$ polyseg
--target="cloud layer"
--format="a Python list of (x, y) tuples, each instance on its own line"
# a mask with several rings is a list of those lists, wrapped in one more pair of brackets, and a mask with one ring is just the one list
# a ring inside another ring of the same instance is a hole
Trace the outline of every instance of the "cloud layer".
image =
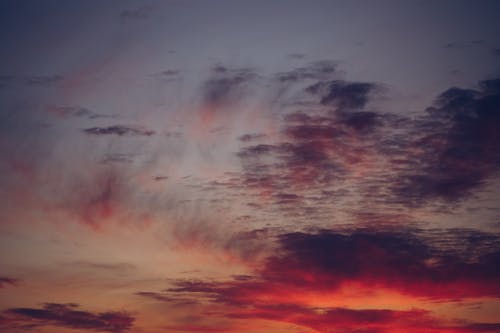
[(121, 333), (127, 331), (131, 328), (134, 321), (133, 317), (127, 313), (123, 312), (109, 312), (95, 313), (79, 310), (77, 304), (73, 304), (45, 303), (42, 308), (14, 308), (3, 311), (1, 325), (8, 329), (21, 329), (29, 331), (34, 330), (35, 332), (38, 327), (51, 326), (76, 329), (80, 329), (100, 332)]
[(235, 319), (261, 319), (295, 324), (322, 332), (496, 332), (500, 327), (500, 323), (478, 323), (440, 318), (428, 310), (411, 308), (407, 309), (361, 308), (352, 308), (332, 305), (359, 300), (361, 305), (378, 292), (381, 303), (385, 295), (398, 294), (411, 299), (417, 304), (424, 300), (435, 302), (456, 302), (461, 300), (485, 297), (498, 297), (500, 290), (497, 282), (500, 277), (499, 264), (499, 237), (467, 230), (443, 233), (425, 233), (366, 230), (327, 231), (286, 233), (277, 236), (278, 247), (255, 270), (253, 276), (236, 277), (229, 281), (192, 280), (178, 281), (163, 294), (155, 293), (144, 295), (165, 302), (175, 302), (176, 298), (192, 297), (209, 300), (208, 309), (211, 303), (223, 306), (219, 311), (204, 311), (205, 315)]

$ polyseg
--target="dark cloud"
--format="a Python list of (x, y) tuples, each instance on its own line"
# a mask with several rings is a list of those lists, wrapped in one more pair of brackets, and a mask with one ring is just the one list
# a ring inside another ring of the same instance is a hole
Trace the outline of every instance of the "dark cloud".
[[(285, 114), (283, 118), (280, 136), (271, 143), (264, 137), (254, 144), (249, 136), (242, 142), (249, 143), (238, 152), (243, 166), (241, 186), (260, 196), (264, 194), (274, 197), (285, 190), (304, 199), (288, 209), (315, 211), (319, 207), (325, 212), (324, 204), (353, 192), (386, 209), (398, 206), (448, 205), (469, 197), (500, 172), (500, 151), (498, 146), (500, 129), (500, 79), (481, 81), (476, 89), (451, 88), (439, 95), (434, 104), (421, 116), (413, 118), (366, 110), (366, 106), (378, 90), (378, 86), (370, 83), (342, 81), (338, 80), (321, 82), (308, 86), (306, 90), (321, 98), (316, 106)], [(280, 204), (286, 201), (276, 200), (266, 204)], [(337, 194), (329, 196), (322, 195), (325, 191)], [(361, 209), (357, 203), (352, 209)]]
[(135, 295), (139, 296), (153, 299), (158, 301), (165, 302), (173, 302), (174, 300), (174, 298), (167, 296), (164, 294), (156, 292), (147, 292), (144, 291), (140, 292), (136, 292)]
[(163, 82), (171, 82), (179, 80), (181, 77), (181, 70), (168, 69), (149, 75), (152, 77), (160, 80)]
[[(270, 145), (263, 143), (258, 145), (244, 147), (239, 154), (247, 170), (251, 172), (250, 178), (266, 176), (274, 171), (272, 178), (276, 181), (282, 180), (289, 183), (282, 186), (292, 188), (299, 183), (306, 184), (320, 184), (324, 187), (340, 176), (344, 176), (351, 164), (356, 163), (356, 155), (360, 155), (363, 151), (361, 140), (368, 142), (373, 139), (366, 135), (382, 123), (383, 115), (362, 110), (376, 87), (373, 83), (337, 81), (321, 81), (306, 88), (308, 92), (321, 97), (321, 104), (339, 106), (335, 111), (326, 109), (319, 112), (300, 111), (287, 114), (284, 118), (283, 137), (283, 142)], [(293, 71), (293, 77), (316, 79), (318, 73), (325, 73), (329, 75), (335, 71), (334, 66), (329, 63), (317, 63), (313, 66)]]
[(329, 105), (338, 107), (343, 109), (345, 108), (350, 109), (363, 108), (369, 100), (370, 94), (374, 93), (377, 87), (375, 84), (363, 82), (347, 82), (339, 80), (333, 80), (335, 81), (324, 82), (320, 82), (312, 85), (307, 88), (307, 91), (312, 94), (320, 96), (320, 103), (323, 105)]
[(366, 309), (331, 308), (315, 308), (281, 304), (279, 305), (258, 305), (251, 309), (234, 312), (226, 315), (231, 318), (244, 319), (254, 318), (272, 320), (300, 325), (321, 332), (378, 333), (388, 333), (396, 330), (410, 332), (451, 332), (455, 333), (492, 332), (497, 332), (500, 327), (500, 323), (477, 323), (463, 322), (459, 324), (438, 319), (428, 311), (417, 309), (408, 310)]
[(357, 112), (345, 112), (337, 114), (339, 122), (345, 125), (358, 131), (368, 131), (373, 129), (380, 125), (380, 121), (382, 117), (381, 115), (374, 112), (364, 111)]
[(179, 75), (180, 71), (178, 70), (167, 70), (160, 72), (161, 75), (166, 77), (170, 77)]
[(109, 153), (111, 154), (106, 154), (102, 160), (100, 161), (102, 164), (119, 163), (132, 163), (134, 155), (133, 154), (115, 153)]
[(294, 204), (300, 201), (302, 198), (298, 195), (291, 193), (278, 193), (274, 195), (273, 194), (273, 199), (275, 199), (277, 204)]
[[(338, 107), (332, 111), (329, 105), (323, 106), (318, 110), (304, 108), (302, 111), (291, 112), (284, 115), (279, 139), (270, 144), (265, 142), (265, 137), (256, 144), (244, 146), (238, 153), (243, 165), (242, 185), (261, 196), (265, 192), (277, 200), (267, 202), (279, 205), (287, 204), (292, 201), (279, 199), (280, 194), (285, 190), (298, 198), (294, 207), (289, 206), (285, 209), (303, 210), (302, 213), (311, 213), (316, 210), (316, 205), (321, 205), (330, 200), (324, 193), (334, 193), (352, 180), (353, 171), (365, 167), (375, 150), (377, 142), (383, 134), (383, 129), (390, 121), (390, 115), (363, 110), (365, 105), (371, 97), (371, 91), (376, 88), (371, 83), (339, 81), (332, 83), (328, 81), (323, 84), (332, 89), (327, 92), (332, 100), (327, 104), (335, 104), (334, 99), (338, 100)], [(253, 143), (250, 137), (245, 137), (247, 143)], [(312, 90), (310, 85), (307, 89)]]
[(481, 81), (478, 90), (455, 88), (450, 88), (438, 97), (434, 106), (427, 110), (427, 116), (415, 125), (421, 134), (416, 136), (411, 145), (419, 149), (417, 153), (407, 155), (408, 161), (411, 165), (411, 169), (405, 171), (395, 185), (396, 194), (407, 198), (409, 202), (418, 203), (437, 198), (449, 201), (455, 201), (468, 196), (474, 190), (483, 185), (488, 178), (496, 174), (500, 169), (500, 148), (497, 143), (500, 139), (500, 79)]
[(289, 58), (299, 60), (306, 58), (306, 55), (302, 53), (291, 53), (287, 55)]
[(23, 84), (29, 87), (50, 87), (62, 82), (65, 78), (61, 75), (56, 74), (52, 75), (38, 75), (24, 76), (4, 75), (0, 75), (0, 88), (1, 90), (21, 84)]
[(83, 129), (86, 134), (93, 135), (108, 135), (129, 136), (151, 136), (155, 134), (154, 131), (142, 128), (124, 126), (118, 125), (103, 127), (94, 127)]
[(75, 106), (52, 106), (45, 109), (48, 113), (58, 117), (67, 117), (72, 116), (70, 117), (86, 118), (91, 120), (95, 119), (104, 118), (111, 118), (116, 117), (113, 115), (101, 114), (88, 109), (83, 107)]
[(249, 157), (257, 157), (263, 154), (265, 154), (269, 153), (273, 151), (278, 151), (278, 150), (277, 146), (272, 145), (268, 144), (258, 144), (260, 145), (249, 146), (251, 147), (246, 147), (239, 152), (238, 154), (239, 156), (244, 158)]
[(210, 128), (216, 120), (223, 121), (228, 119), (221, 120), (220, 115), (228, 115), (227, 111), (232, 107), (243, 102), (244, 98), (249, 96), (250, 88), (258, 77), (254, 70), (249, 68), (230, 68), (218, 65), (212, 68), (209, 78), (201, 85), (201, 96), (200, 115), (199, 123), (200, 127), (207, 128), (213, 133), (225, 129), (224, 127)]
[(141, 291), (135, 293), (135, 295), (150, 299), (155, 301), (167, 303), (171, 305), (182, 306), (191, 306), (199, 304), (199, 300), (194, 298), (187, 298), (175, 297), (169, 296), (169, 294), (165, 292), (151, 292)]
[(218, 65), (212, 68), (212, 76), (203, 84), (203, 93), (204, 105), (211, 107), (218, 107), (241, 97), (244, 91), (245, 85), (256, 79), (257, 76), (253, 70), (248, 68), (234, 69)]
[(337, 66), (334, 62), (328, 61), (320, 61), (311, 63), (306, 66), (297, 68), (286, 72), (281, 72), (275, 75), (278, 82), (285, 83), (289, 83), (300, 82), (306, 80), (327, 80), (332, 78), (332, 76), (337, 75)]
[(149, 19), (153, 13), (153, 7), (149, 5), (145, 5), (132, 9), (126, 9), (121, 12), (119, 16), (121, 20), (140, 20)]
[(387, 326), (397, 326), (398, 328), (413, 327), (418, 321), (422, 327), (428, 327), (433, 320), (426, 311), (418, 310), (403, 311), (383, 310), (353, 310), (345, 308), (312, 308), (293, 305), (261, 305), (250, 310), (237, 312), (229, 315), (230, 317), (241, 319), (255, 318), (288, 322), (306, 327), (322, 332), (360, 332), (356, 327), (366, 327), (361, 332), (387, 332)]
[[(345, 281), (358, 281), (363, 284), (375, 285), (418, 296), (440, 299), (497, 295), (500, 291), (494, 281), (500, 277), (500, 270), (496, 269), (500, 255), (499, 238), (495, 235), (496, 245), (473, 257), (466, 257), (455, 249), (442, 249), (432, 246), (417, 235), (409, 233), (357, 231), (349, 234), (335, 233), (325, 231), (314, 234), (300, 233), (284, 234), (280, 239), (283, 251), (282, 255), (270, 258), (261, 274), (265, 277), (287, 281), (286, 276), (294, 275), (289, 282), (298, 287), (311, 281), (307, 276), (313, 275), (312, 282), (320, 288), (338, 286)], [(467, 242), (466, 237), (460, 236), (461, 241)]]
[(125, 312), (107, 312), (95, 313), (79, 310), (77, 304), (70, 303), (66, 304), (52, 303), (45, 303), (42, 308), (14, 308), (3, 311), (3, 315), (9, 320), (5, 320), (7, 327), (19, 327), (35, 329), (38, 327), (51, 326), (104, 332), (119, 333), (128, 331), (133, 325), (134, 319), (131, 315)]
[(63, 76), (59, 75), (40, 75), (36, 76), (26, 77), (24, 80), (27, 85), (32, 86), (47, 86), (55, 84), (60, 82), (64, 79)]
[(430, 233), (361, 230), (336, 232), (326, 230), (313, 233), (300, 232), (283, 234), (278, 237), (278, 249), (265, 260), (265, 264), (256, 270), (255, 278), (220, 283), (199, 281), (184, 281), (170, 291), (205, 293), (212, 295), (213, 301), (230, 304), (242, 304), (253, 301), (267, 293), (269, 297), (281, 295), (279, 290), (287, 290), (295, 292), (308, 292), (335, 293), (345, 283), (355, 282), (365, 288), (379, 288), (397, 291), (404, 294), (438, 300), (453, 300), (472, 297), (496, 297), (500, 292), (499, 286), (496, 282), (500, 277), (500, 239), (498, 235), (464, 230)]
[(65, 79), (62, 75), (58, 75), (39, 75), (25, 76), (19, 77), (21, 76), (7, 75), (0, 75), (0, 89), (8, 88), (17, 84), (24, 84), (28, 86), (35, 87), (44, 87), (51, 86), (61, 82)]
[(477, 46), (481, 46), (485, 44), (485, 40), (479, 39), (478, 40), (474, 40), (459, 42), (451, 42), (444, 45), (443, 47), (447, 49), (459, 49)]
[(182, 132), (178, 132), (174, 131), (175, 132), (164, 132), (164, 136), (168, 138), (179, 138), (183, 136), (183, 133)]
[[(421, 332), (495, 332), (500, 327), (500, 323), (472, 323), (464, 321), (449, 321), (438, 319), (431, 312), (417, 309), (398, 311), (382, 309), (362, 309), (315, 307), (306, 302), (321, 297), (335, 299), (342, 296), (342, 287), (356, 285), (361, 293), (374, 290), (389, 291), (434, 301), (456, 301), (461, 299), (483, 297), (498, 297), (500, 290), (497, 282), (500, 277), (500, 235), (484, 233), (472, 230), (397, 231), (393, 230), (379, 231), (367, 229), (343, 230), (345, 231), (322, 230), (315, 232), (300, 232), (280, 234), (277, 238), (277, 247), (269, 252), (269, 256), (254, 268), (254, 275), (237, 276), (228, 281), (198, 280), (180, 280), (165, 293), (170, 298), (201, 297), (226, 308), (211, 315), (237, 319), (263, 319), (296, 324), (323, 332), (359, 332), (359, 326), (365, 327), (368, 332), (393, 332), (396, 327), (402, 331)], [(254, 234), (258, 237), (264, 234)]]
[(239, 137), (238, 140), (244, 142), (249, 142), (265, 138), (266, 136), (265, 134), (257, 133), (253, 133), (249, 134), (246, 134)]
[(10, 286), (16, 286), (19, 282), (19, 280), (17, 279), (4, 276), (0, 276), (0, 289), (3, 288)]

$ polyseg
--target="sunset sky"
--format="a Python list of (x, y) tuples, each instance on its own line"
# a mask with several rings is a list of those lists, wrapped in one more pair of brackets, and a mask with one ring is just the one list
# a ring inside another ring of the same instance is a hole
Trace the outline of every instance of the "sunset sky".
[(143, 1), (119, 0), (0, 0), (0, 329), (2, 333), (478, 333), (500, 332), (500, 1), (422, 0), (365, 1), (225, 0)]

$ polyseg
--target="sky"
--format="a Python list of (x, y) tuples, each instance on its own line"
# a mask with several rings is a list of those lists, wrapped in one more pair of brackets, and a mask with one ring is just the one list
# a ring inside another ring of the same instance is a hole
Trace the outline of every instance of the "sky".
[(492, 333), (500, 330), (500, 1), (402, 1), (190, 0), (180, 1), (85, 0), (0, 0), (0, 331), (8, 333), (200, 333)]

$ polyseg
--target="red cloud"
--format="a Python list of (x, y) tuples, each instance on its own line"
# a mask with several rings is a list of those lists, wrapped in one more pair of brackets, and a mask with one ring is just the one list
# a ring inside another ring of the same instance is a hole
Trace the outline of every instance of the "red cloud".
[(300, 325), (321, 332), (457, 332), (497, 332), (500, 328), (500, 323), (474, 323), (440, 320), (427, 310), (352, 309), (344, 307), (332, 307), (321, 303), (321, 294), (325, 299), (340, 300), (347, 288), (353, 288), (352, 293), (363, 299), (369, 290), (400, 294), (410, 300), (414, 298), (450, 302), (463, 298), (498, 297), (500, 293), (498, 282), (500, 275), (499, 267), (500, 253), (496, 251), (498, 238), (494, 235), (462, 231), (455, 243), (467, 246), (468, 239), (474, 239), (477, 254), (463, 254), (458, 245), (450, 246), (452, 238), (442, 239), (448, 243), (448, 248), (430, 245), (435, 239), (428, 240), (411, 233), (358, 230), (348, 233), (322, 231), (315, 233), (291, 233), (280, 236), (278, 249), (264, 261), (263, 265), (255, 270), (255, 276), (220, 282), (208, 281), (178, 281), (175, 287), (168, 290), (167, 294), (174, 298), (179, 295), (198, 295), (203, 296), (227, 309), (217, 315), (237, 319), (263, 319)]

